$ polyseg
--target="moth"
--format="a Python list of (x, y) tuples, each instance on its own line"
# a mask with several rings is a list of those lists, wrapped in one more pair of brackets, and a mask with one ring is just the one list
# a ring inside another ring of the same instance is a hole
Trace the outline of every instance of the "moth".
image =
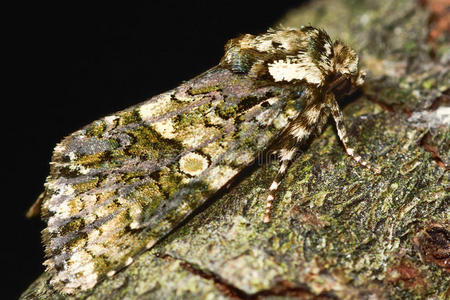
[(363, 84), (365, 73), (359, 69), (357, 53), (341, 41), (332, 41), (324, 30), (308, 26), (295, 29), (270, 30), (260, 35), (245, 34), (230, 40), (225, 47), (225, 54), (217, 66), (167, 92), (124, 110), (95, 121), (65, 138), (55, 147), (44, 192), (35, 204), (30, 214), (40, 206), (41, 214), (47, 225), (42, 234), (46, 257), (44, 264), (51, 275), (51, 286), (64, 293), (74, 293), (92, 288), (101, 280), (133, 262), (140, 253), (150, 248), (240, 172), (252, 163), (257, 155), (266, 151), (278, 156), (281, 162), (278, 173), (269, 188), (262, 222), (269, 222), (272, 203), (281, 179), (301, 146), (322, 132), (331, 114), (334, 119), (339, 137), (348, 155), (360, 164), (378, 173), (378, 169), (361, 159), (349, 145), (338, 100)]

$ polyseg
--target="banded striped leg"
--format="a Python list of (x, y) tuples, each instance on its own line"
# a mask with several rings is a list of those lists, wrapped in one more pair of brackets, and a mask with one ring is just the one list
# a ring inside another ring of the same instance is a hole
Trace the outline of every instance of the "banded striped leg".
[(372, 171), (376, 174), (380, 174), (382, 172), (378, 168), (374, 166), (370, 163), (364, 160), (358, 155), (354, 153), (354, 149), (348, 146), (348, 138), (345, 127), (343, 123), (343, 116), (338, 104), (335, 98), (333, 93), (329, 93), (327, 96), (329, 106), (331, 110), (331, 113), (336, 124), (337, 132), (340, 139), (345, 149), (347, 154), (354, 160), (361, 165), (367, 168)]
[(281, 164), (277, 174), (275, 178), (269, 188), (269, 195), (267, 196), (265, 208), (265, 214), (263, 220), (264, 224), (270, 222), (270, 215), (273, 202), (276, 191), (278, 188), (280, 183), (293, 159), (297, 149), (295, 146), (293, 149), (287, 150), (284, 149), (280, 150)]
[[(291, 163), (294, 159), (300, 145), (309, 139), (312, 133), (319, 130), (318, 125), (322, 126), (324, 122), (320, 122), (321, 118), (321, 112), (325, 105), (324, 101), (318, 101), (311, 104), (294, 120), (291, 123), (282, 135), (280, 140), (281, 142), (280, 149), (278, 152), (280, 157), (281, 163), (279, 170), (274, 180), (269, 188), (269, 194), (266, 200), (265, 214), (263, 220), (264, 224), (270, 222), (270, 214), (275, 193), (278, 188), (281, 181)], [(327, 119), (322, 116), (323, 120)]]

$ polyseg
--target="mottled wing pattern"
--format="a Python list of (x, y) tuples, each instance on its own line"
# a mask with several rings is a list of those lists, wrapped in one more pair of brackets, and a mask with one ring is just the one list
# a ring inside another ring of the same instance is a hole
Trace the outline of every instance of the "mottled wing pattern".
[(55, 149), (51, 165), (51, 173), (47, 180), (45, 196), (42, 207), (42, 213), (48, 224), (43, 234), (47, 259), (44, 263), (52, 274), (51, 282), (55, 288), (67, 293), (91, 288), (106, 275), (113, 275), (116, 270), (132, 262), (134, 256), (153, 245), (246, 166), (252, 162), (256, 154), (265, 149), (271, 140), (301, 111), (302, 102), (298, 100), (299, 95), (308, 95), (304, 87), (293, 88), (288, 85), (279, 84), (255, 85), (255, 81), (244, 74), (236, 74), (223, 67), (216, 67), (179, 87), (128, 109), (94, 122), (64, 139)]

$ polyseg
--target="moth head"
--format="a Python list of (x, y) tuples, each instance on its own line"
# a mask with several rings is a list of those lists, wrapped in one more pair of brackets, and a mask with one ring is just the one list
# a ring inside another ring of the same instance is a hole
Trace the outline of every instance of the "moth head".
[(333, 60), (335, 73), (343, 75), (350, 79), (352, 86), (361, 86), (364, 82), (365, 72), (359, 69), (359, 58), (355, 50), (338, 40), (334, 42), (333, 48), (334, 52), (334, 56)]

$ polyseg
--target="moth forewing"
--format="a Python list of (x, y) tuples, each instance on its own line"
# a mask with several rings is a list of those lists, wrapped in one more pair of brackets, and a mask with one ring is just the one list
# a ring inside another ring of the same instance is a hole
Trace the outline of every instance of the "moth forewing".
[(172, 90), (126, 110), (104, 118), (89, 125), (66, 138), (55, 148), (51, 172), (46, 184), (46, 196), (43, 202), (43, 215), (48, 224), (43, 234), (47, 257), (45, 264), (52, 275), (51, 284), (67, 294), (91, 288), (108, 273), (121, 268), (143, 249), (151, 247), (251, 162), (289, 122), (295, 108), (288, 104), (296, 91), (289, 85), (267, 85), (259, 87), (247, 75), (234, 73), (226, 68), (218, 67)]
[(151, 247), (253, 161), (259, 153), (273, 149), (279, 154), (282, 162), (279, 173), (269, 189), (264, 221), (269, 221), (270, 208), (281, 179), (294, 157), (299, 145), (321, 132), (330, 114), (329, 100), (334, 90), (328, 88), (331, 79), (341, 74), (354, 87), (361, 74), (357, 67), (357, 57), (353, 50), (339, 42), (333, 43), (324, 31), (311, 27), (296, 29), (271, 30), (261, 35), (245, 35), (232, 40), (227, 44), (224, 56), (218, 66), (168, 92), (125, 110), (96, 121), (66, 138), (55, 147), (42, 205), (42, 216), (48, 223), (43, 235), (47, 259), (44, 263), (52, 276), (51, 285), (65, 293), (73, 293), (91, 288), (105, 276), (112, 276), (120, 269), (130, 264), (139, 253)]

